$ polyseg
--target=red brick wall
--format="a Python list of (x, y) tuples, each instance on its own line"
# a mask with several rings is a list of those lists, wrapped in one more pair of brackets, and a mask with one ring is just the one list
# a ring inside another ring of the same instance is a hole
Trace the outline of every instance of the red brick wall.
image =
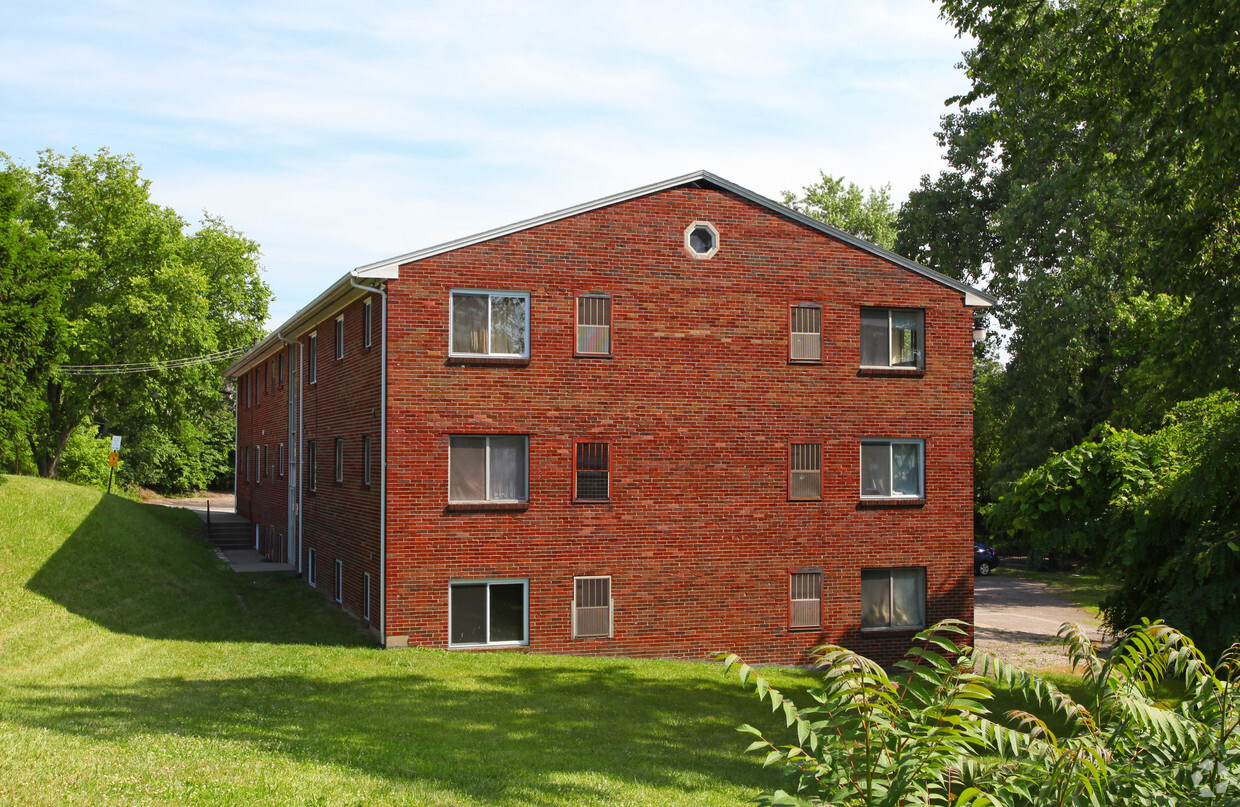
[[(238, 379), (238, 446), (236, 467), (237, 513), (259, 528), (259, 550), (272, 560), (294, 562), (287, 557), (287, 542), (280, 538), (287, 535), (287, 503), (288, 481), (279, 462), (279, 444), (284, 443), (288, 452), (288, 396), (287, 351), (282, 349), (273, 353)], [(282, 356), (282, 381), (277, 378), (277, 354)], [(255, 447), (261, 447), (261, 470), (256, 460)]]
[[(261, 479), (246, 480), (245, 449), (252, 445), (270, 443), (273, 466), (278, 462), (277, 443), (287, 442), (289, 386), (289, 351), (283, 348), (286, 384), (264, 393), (256, 407), (243, 386), (263, 377), (263, 364), (274, 379), (275, 353), (238, 381), (238, 456), (237, 513), (262, 528), (262, 549), (271, 559), (298, 564), (307, 572), (308, 550), (316, 549), (316, 588), (330, 599), (335, 599), (335, 560), (342, 560), (343, 609), (360, 618), (365, 614), (363, 574), (371, 575), (370, 621), (377, 629), (379, 613), (379, 516), (381, 443), (380, 439), (381, 297), (352, 289), (299, 339), (303, 351), (301, 416), (304, 424), (302, 468), (302, 536), (300, 558), (286, 556), (283, 542), (267, 540), (268, 533), (288, 535), (287, 502), (290, 478), (265, 472)], [(372, 346), (364, 346), (362, 309), (365, 297), (372, 297)], [(312, 384), (307, 349), (311, 330), (317, 334), (317, 377)], [(344, 358), (335, 359), (335, 318), (344, 314)], [(363, 436), (371, 439), (371, 484), (363, 484)], [(309, 490), (309, 441), (317, 443), (316, 490)], [(343, 439), (343, 481), (335, 482), (335, 440)], [(298, 456), (288, 447), (288, 463), (295, 469)]]
[[(346, 305), (328, 312), (317, 326), (317, 381), (311, 385), (309, 367), (304, 368), (303, 400), (304, 444), (317, 443), (317, 469), (316, 490), (310, 492), (308, 470), (303, 470), (303, 557), (313, 547), (317, 555), (317, 588), (328, 598), (335, 598), (335, 559), (343, 562), (343, 609), (360, 618), (366, 612), (363, 600), (363, 574), (371, 574), (370, 622), (377, 627), (379, 619), (380, 394), (381, 363), (380, 296), (354, 291)], [(373, 298), (372, 347), (363, 346), (362, 307), (365, 296)], [(335, 359), (335, 318), (344, 314), (344, 359)], [(363, 436), (371, 438), (371, 484), (363, 484)], [(343, 482), (335, 482), (335, 440), (343, 440)], [(304, 350), (309, 335), (300, 338)]]
[[(447, 646), (449, 580), (529, 578), (529, 651), (697, 658), (718, 650), (733, 650), (754, 661), (805, 662), (807, 649), (824, 642), (839, 642), (888, 662), (904, 651), (911, 631), (860, 631), (860, 569), (923, 565), (927, 570), (927, 621), (972, 618), (971, 503), (971, 315), (959, 293), (725, 192), (681, 187), (408, 264), (390, 283), (388, 636), (425, 646)], [(462, 433), (529, 434), (529, 506), (522, 512), (447, 512), (448, 434)], [(522, 290), (531, 293), (531, 358), (526, 366), (461, 366), (448, 362), (449, 291), (454, 288)], [(307, 437), (378, 430), (368, 408), (377, 371), (360, 359), (332, 367), (330, 328), (320, 328), (320, 389), (306, 399)], [(863, 305), (925, 309), (926, 372), (918, 377), (870, 377), (859, 374), (859, 310)], [(859, 441), (866, 437), (916, 437), (925, 440), (925, 500), (916, 506), (863, 507), (859, 498)], [(330, 489), (330, 471), (320, 472), (320, 493), (305, 507), (306, 532), (339, 546), (365, 533), (376, 491)], [(615, 637), (572, 640), (570, 613), (574, 575), (612, 575)], [(574, 296), (590, 291), (612, 294), (614, 358), (574, 358)], [(612, 442), (612, 502), (572, 504), (572, 441), (589, 438)], [(824, 569), (823, 630), (788, 629), (788, 572), (803, 566)], [(823, 364), (788, 364), (788, 305), (804, 301), (823, 305)], [(807, 439), (823, 443), (823, 501), (787, 501), (788, 443)], [(683, 231), (694, 220), (710, 221), (720, 233), (720, 251), (710, 260), (693, 259), (683, 248)], [(320, 588), (329, 584), (330, 555), (320, 551)], [(320, 458), (330, 458), (330, 442), (320, 442)]]

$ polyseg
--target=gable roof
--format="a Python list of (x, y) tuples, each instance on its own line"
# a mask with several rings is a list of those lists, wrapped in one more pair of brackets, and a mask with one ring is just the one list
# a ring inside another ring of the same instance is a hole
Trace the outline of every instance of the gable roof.
[(458, 239), (357, 267), (350, 273), (359, 278), (396, 278), (399, 265), (413, 262), (612, 205), (686, 185), (709, 186), (728, 191), (783, 217), (790, 219), (903, 267), (964, 294), (966, 306), (989, 307), (998, 301), (984, 292), (858, 237), (796, 211), (784, 205), (704, 170), (692, 173), (626, 191)]
[(811, 217), (704, 170), (691, 173), (636, 188), (461, 238), (357, 267), (351, 270), (225, 370), (224, 376), (235, 377), (289, 336), (298, 337), (300, 328), (314, 324), (327, 308), (339, 308), (345, 295), (366, 293), (358, 290), (358, 280), (398, 278), (400, 266), (641, 197), (684, 186), (709, 187), (727, 191), (779, 215), (851, 245), (961, 293), (965, 307), (988, 307), (997, 303), (997, 299), (978, 289)]

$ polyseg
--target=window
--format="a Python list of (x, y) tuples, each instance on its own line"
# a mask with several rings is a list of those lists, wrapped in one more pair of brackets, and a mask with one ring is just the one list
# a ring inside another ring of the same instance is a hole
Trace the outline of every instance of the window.
[(701, 221), (696, 221), (686, 228), (684, 236), (686, 248), (694, 258), (703, 259), (709, 259), (716, 253), (719, 247), (719, 233), (709, 222)]
[(246, 466), (245, 475), (245, 480), (248, 482), (251, 478), (251, 455), (249, 447), (243, 447), (242, 452), (244, 453)]
[(609, 447), (608, 442), (578, 442), (575, 446), (575, 478), (574, 501), (608, 501), (610, 497), (609, 480), (610, 476)]
[(820, 306), (807, 304), (793, 305), (790, 310), (790, 338), (789, 361), (799, 363), (816, 363), (822, 361), (822, 312)]
[(253, 374), (253, 385), (255, 397), (255, 406), (257, 407), (261, 404), (262, 386), (259, 377), (260, 370), (256, 368)]
[(528, 497), (528, 439), (525, 435), (511, 436), (452, 435), (450, 439), (449, 464), (449, 502), (526, 502)]
[(309, 548), (308, 552), (306, 572), (308, 585), (312, 587), (317, 587), (316, 560), (316, 552), (315, 548)]
[(520, 645), (527, 644), (527, 614), (528, 580), (493, 580), (451, 583), (449, 594), (449, 626), (450, 646)]
[(369, 436), (362, 437), (362, 484), (369, 486), (371, 483), (371, 441)]
[(269, 445), (264, 445), (262, 455), (263, 453), (264, 461), (263, 466), (269, 480), (274, 479), (273, 466), (273, 462)]
[(924, 368), (924, 311), (911, 309), (895, 309), (861, 308), (861, 366), (866, 367), (891, 367)]
[(372, 299), (366, 299), (363, 303), (362, 311), (363, 327), (363, 346), (368, 348), (372, 346)]
[(861, 577), (862, 628), (921, 628), (925, 621), (925, 568), (921, 567), (886, 569), (863, 569)]
[(821, 628), (821, 608), (822, 574), (821, 570), (808, 570), (790, 573), (790, 595), (789, 628)]
[(343, 600), (343, 564), (341, 560), (336, 559), (334, 565), (335, 572), (334, 587), (334, 601), (341, 604)]
[(863, 440), (861, 446), (861, 497), (894, 498), (919, 498), (923, 496), (923, 443), (919, 440)]
[(610, 589), (611, 578), (606, 576), (574, 577), (574, 597), (572, 617), (572, 633), (574, 638), (609, 637), (613, 636), (612, 613), (612, 605)]
[(287, 473), (287, 461), (286, 446), (283, 442), (278, 445), (278, 458), (279, 476), (283, 478)]
[(344, 358), (344, 352), (345, 348), (344, 341), (344, 317), (343, 314), (336, 318), (334, 327), (335, 343), (335, 359), (340, 360)]
[(308, 489), (314, 492), (317, 488), (317, 445), (316, 441), (309, 441), (307, 447), (307, 457), (306, 480)]
[(794, 443), (790, 444), (788, 495), (790, 500), (798, 501), (805, 500), (821, 500), (821, 444), (816, 442)]
[(583, 355), (609, 356), (611, 352), (611, 298), (605, 295), (585, 295), (577, 297), (576, 354)]
[(277, 386), (282, 386), (284, 382), (284, 353), (277, 354), (276, 365), (276, 382)]
[(455, 291), (451, 293), (450, 354), (460, 356), (485, 356), (515, 358), (528, 358), (529, 293), (517, 292)]
[(334, 481), (337, 483), (343, 483), (344, 467), (344, 442), (342, 438), (336, 438), (334, 446)]
[(363, 582), (362, 591), (363, 597), (361, 618), (370, 622), (371, 614), (371, 598), (372, 594), (371, 587), (371, 577), (369, 573), (363, 573)]
[(317, 383), (317, 334), (313, 333), (308, 336), (307, 355), (307, 366), (308, 383), (313, 384)]

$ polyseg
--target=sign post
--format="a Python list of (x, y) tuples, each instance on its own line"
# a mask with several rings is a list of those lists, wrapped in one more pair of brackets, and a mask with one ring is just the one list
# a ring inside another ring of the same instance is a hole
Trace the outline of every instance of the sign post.
[(109, 475), (108, 492), (110, 495), (112, 487), (114, 472), (118, 465), (119, 455), (119, 450), (121, 443), (121, 436), (115, 434), (111, 439), (111, 450), (109, 456), (108, 462), (110, 469)]

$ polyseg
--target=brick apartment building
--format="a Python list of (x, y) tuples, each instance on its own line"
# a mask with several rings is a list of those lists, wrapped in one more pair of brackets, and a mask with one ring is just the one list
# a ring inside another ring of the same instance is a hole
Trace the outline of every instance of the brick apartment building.
[(524, 647), (537, 652), (695, 658), (726, 648), (755, 661), (806, 662), (809, 648), (829, 640), (891, 662), (918, 628), (944, 618), (972, 619), (972, 309), (994, 303), (986, 294), (795, 212), (712, 174), (699, 172), (352, 270), (227, 370), (237, 381), (237, 512), (253, 522), (260, 550), (297, 565), (307, 582), (366, 624), (385, 647)]

